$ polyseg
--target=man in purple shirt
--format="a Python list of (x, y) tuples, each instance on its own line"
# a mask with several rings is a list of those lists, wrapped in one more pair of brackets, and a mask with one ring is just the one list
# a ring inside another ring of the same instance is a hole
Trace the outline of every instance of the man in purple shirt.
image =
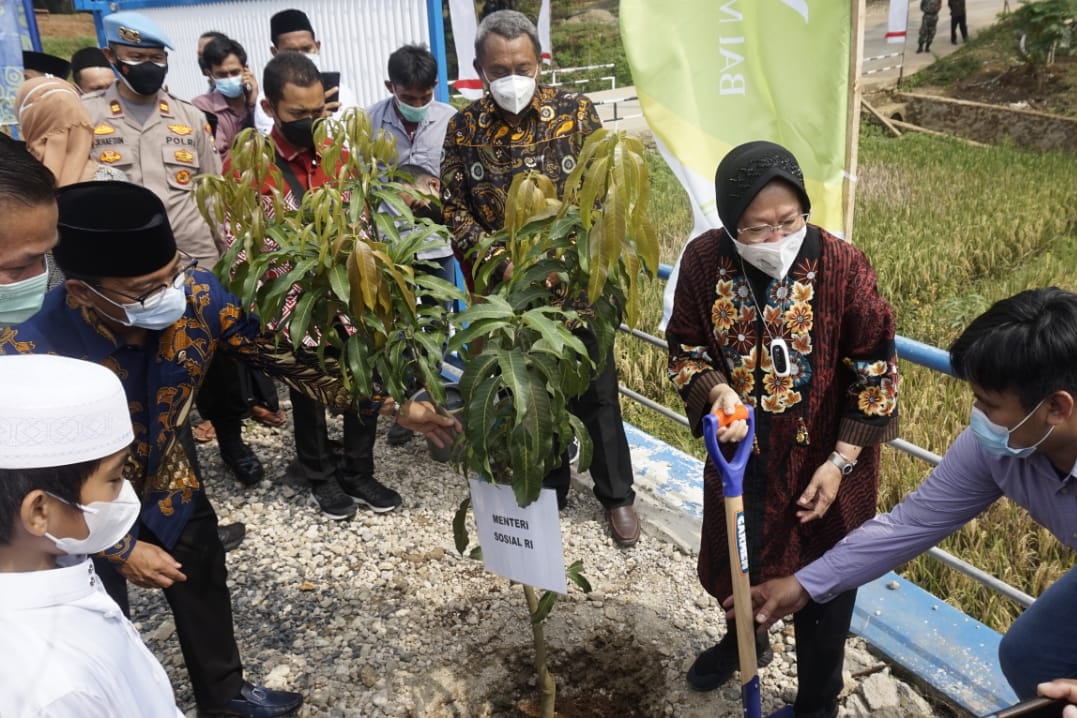
[[(1077, 294), (1054, 288), (1029, 290), (999, 302), (971, 323), (949, 349), (954, 373), (970, 383), (975, 399), (970, 422), (929, 477), (889, 513), (879, 515), (859, 527), (819, 559), (790, 576), (769, 581), (751, 589), (757, 621), (767, 627), (811, 601), (822, 602), (876, 578), (927, 550), (1004, 496), (1019, 505), (1066, 546), (1077, 550)], [(1019, 698), (1035, 697), (1038, 684), (1049, 680), (1077, 678), (1077, 623), (1071, 614), (1077, 602), (1077, 569), (1071, 568), (1015, 621), (1000, 643), (999, 658), (1003, 671)]]

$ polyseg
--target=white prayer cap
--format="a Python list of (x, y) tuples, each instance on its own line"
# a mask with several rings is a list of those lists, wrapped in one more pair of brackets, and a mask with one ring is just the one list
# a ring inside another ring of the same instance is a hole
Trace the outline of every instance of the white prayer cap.
[(0, 469), (17, 469), (57, 467), (104, 458), (130, 445), (134, 438), (126, 395), (118, 378), (112, 371), (98, 364), (66, 357), (47, 355), (0, 355)]

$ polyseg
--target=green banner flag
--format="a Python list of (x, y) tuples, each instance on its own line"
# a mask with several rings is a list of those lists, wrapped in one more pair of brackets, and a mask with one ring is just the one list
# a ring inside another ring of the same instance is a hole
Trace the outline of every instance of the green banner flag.
[(620, 15), (622, 38), (642, 108), (661, 149), (692, 198), (698, 224), (702, 217), (709, 226), (719, 226), (714, 200), (713, 176), (720, 160), (733, 147), (751, 140), (770, 140), (789, 148), (801, 163), (812, 204), (812, 221), (840, 234), (843, 230), (843, 181), (846, 162), (847, 117), (853, 9), (854, 0), (746, 0), (681, 0), (666, 3), (653, 0), (621, 0)]

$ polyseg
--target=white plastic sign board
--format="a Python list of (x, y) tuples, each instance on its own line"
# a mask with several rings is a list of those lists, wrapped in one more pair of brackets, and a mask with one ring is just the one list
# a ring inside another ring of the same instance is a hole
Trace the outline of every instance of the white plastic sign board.
[(470, 486), (473, 510), (482, 550), (484, 565), (488, 571), (521, 583), (563, 594), (567, 593), (564, 558), (555, 490), (543, 489), (536, 501), (524, 508), (518, 507), (512, 487), (471, 479)]

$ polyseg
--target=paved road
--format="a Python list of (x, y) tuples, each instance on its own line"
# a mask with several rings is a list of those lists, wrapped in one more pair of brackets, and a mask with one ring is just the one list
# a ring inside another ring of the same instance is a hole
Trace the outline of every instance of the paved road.
[[(950, 53), (958, 47), (952, 45), (949, 38), (950, 16), (945, 1), (939, 17), (937, 33), (930, 53), (915, 53), (922, 14), (919, 9), (919, 0), (909, 0), (909, 11), (905, 45), (887, 43), (885, 37), (887, 29), (888, 2), (870, 3), (865, 18), (864, 52), (863, 57), (867, 58), (904, 52), (904, 75), (910, 75), (932, 63), (936, 58)], [(971, 35), (994, 23), (998, 14), (1003, 11), (1006, 0), (966, 0), (967, 24)], [(900, 70), (894, 69), (865, 75), (864, 84), (871, 87), (894, 87)], [(884, 67), (901, 64), (901, 57), (865, 62), (865, 72)], [(1010, 0), (1011, 9), (1017, 6), (1019, 0)]]
[[(929, 65), (937, 58), (953, 52), (958, 47), (951, 44), (949, 39), (950, 15), (945, 3), (939, 19), (937, 35), (931, 53), (915, 53), (920, 19), (919, 0), (910, 0), (909, 18), (905, 45), (886, 43), (888, 2), (873, 2), (868, 6), (865, 18), (864, 57), (868, 58), (898, 53), (899, 56), (864, 63), (865, 72), (891, 66), (896, 66), (882, 72), (872, 72), (864, 76), (864, 89), (895, 87), (902, 65), (904, 75), (910, 75)], [(597, 105), (599, 114), (606, 126), (636, 133), (648, 133), (649, 129), (645, 123), (633, 85), (616, 89), (587, 93)], [(967, 23), (971, 35), (994, 23), (997, 15), (1003, 11), (1006, 0), (966, 0)], [(1009, 0), (1011, 9), (1017, 6), (1019, 0)]]

